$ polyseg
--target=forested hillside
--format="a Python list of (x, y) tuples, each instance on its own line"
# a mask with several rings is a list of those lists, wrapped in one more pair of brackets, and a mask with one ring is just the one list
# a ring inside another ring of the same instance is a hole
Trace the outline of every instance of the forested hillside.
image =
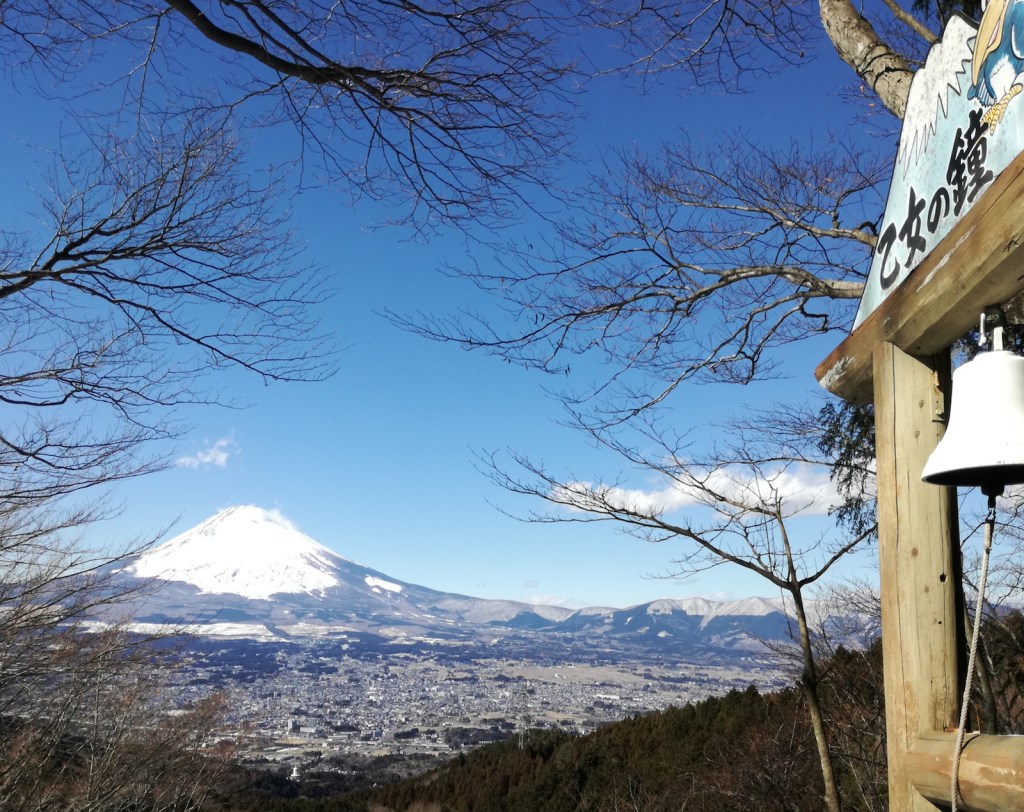
[(521, 750), (516, 739), (478, 751), (420, 782), (411, 781), (368, 796), (390, 809), (424, 808), (490, 810), (562, 810), (642, 808), (648, 810), (679, 809), (684, 802), (697, 809), (749, 809), (756, 797), (788, 798), (789, 809), (820, 809), (815, 750), (808, 725), (796, 719), (802, 714), (797, 697), (791, 693), (765, 697), (752, 688), (725, 697), (628, 720), (579, 739), (558, 732), (538, 732), (528, 738)]

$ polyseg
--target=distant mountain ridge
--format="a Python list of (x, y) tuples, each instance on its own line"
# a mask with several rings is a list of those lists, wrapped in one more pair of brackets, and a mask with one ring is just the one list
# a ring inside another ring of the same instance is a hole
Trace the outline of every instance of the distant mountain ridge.
[(195, 634), (264, 638), (372, 634), (391, 641), (515, 640), (519, 643), (565, 641), (606, 650), (689, 653), (709, 648), (738, 654), (763, 649), (763, 642), (791, 641), (794, 629), (781, 601), (758, 598), (719, 602), (703, 598), (664, 599), (626, 608), (592, 607), (577, 610), (453, 594), (402, 581), (338, 555), (301, 532), (279, 513), (251, 506), (233, 506), (123, 565), (119, 576), (134, 584), (161, 584), (159, 589), (144, 589), (128, 606), (136, 622), (182, 624)]

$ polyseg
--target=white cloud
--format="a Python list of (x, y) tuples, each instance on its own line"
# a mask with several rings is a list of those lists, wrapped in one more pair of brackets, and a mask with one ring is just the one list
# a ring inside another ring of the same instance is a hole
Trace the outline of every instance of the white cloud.
[[(750, 471), (732, 470), (717, 470), (709, 473), (705, 481), (706, 488), (728, 499), (752, 506), (779, 498), (787, 512), (808, 515), (822, 515), (842, 501), (826, 471), (808, 466), (796, 466), (759, 476)], [(596, 485), (586, 482), (571, 482), (562, 487), (553, 495), (564, 503), (580, 510), (599, 509), (601, 502), (638, 513), (655, 515), (668, 514), (693, 506), (712, 503), (709, 494), (695, 485), (671, 482), (660, 488), (643, 489)]]
[(175, 465), (194, 469), (211, 466), (221, 468), (227, 467), (230, 456), (237, 451), (237, 447), (232, 436), (227, 436), (207, 445), (207, 447), (191, 455), (184, 455), (176, 459)]

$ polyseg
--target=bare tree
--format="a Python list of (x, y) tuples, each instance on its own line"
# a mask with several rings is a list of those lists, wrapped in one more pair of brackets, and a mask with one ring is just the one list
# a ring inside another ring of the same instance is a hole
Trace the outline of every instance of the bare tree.
[[(804, 668), (800, 681), (818, 748), (828, 808), (839, 808), (814, 649), (811, 645), (802, 593), (873, 535), (870, 411), (830, 405), (831, 434), (807, 443), (817, 426), (813, 420), (769, 449), (741, 431), (729, 452), (697, 461), (663, 435), (644, 436), (644, 453), (640, 444), (621, 440), (627, 430), (650, 425), (649, 411), (672, 402), (685, 384), (709, 380), (748, 383), (788, 363), (788, 346), (815, 334), (849, 330), (874, 248), (893, 147), (829, 140), (825, 151), (798, 144), (780, 151), (725, 137), (720, 149), (696, 150), (684, 141), (664, 147), (655, 155), (617, 154), (589, 186), (576, 216), (562, 219), (547, 241), (535, 238), (505, 249), (503, 262), (453, 269), (499, 301), (502, 313), (399, 316), (395, 319), (425, 336), (492, 353), (510, 362), (567, 376), (579, 358), (595, 358), (607, 364), (600, 378), (562, 394), (577, 424), (637, 468), (664, 477), (677, 501), (697, 505), (685, 520), (621, 487), (556, 476), (522, 455), (512, 457), (525, 473), (516, 475), (491, 460), (490, 472), (501, 487), (555, 504), (566, 512), (533, 516), (544, 521), (606, 521), (650, 541), (688, 541), (683, 571), (727, 564), (757, 573), (790, 597), (797, 618)], [(816, 11), (830, 48), (848, 66), (862, 112), (891, 134), (905, 113), (913, 74), (951, 11), (977, 12), (976, 4), (915, 3), (911, 9), (892, 2), (860, 7), (845, 0), (818, 0), (817, 4), (753, 5), (736, 0), (713, 4), (608, 2), (606, 24), (622, 33), (630, 55), (624, 66), (660, 78), (682, 75), (683, 92), (706, 85), (736, 90), (750, 69), (780, 69), (816, 50), (808, 20)], [(828, 464), (844, 497), (832, 546), (798, 545), (783, 476), (815, 446), (830, 453)], [(863, 748), (860, 796), (878, 804), (877, 755), (881, 732), (875, 718), (871, 736), (853, 743)], [(838, 713), (850, 696), (832, 696)]]
[(271, 188), (257, 186), (241, 172), (237, 145), (223, 120), (197, 117), (183, 122), (155, 121), (128, 134), (86, 139), (85, 154), (60, 158), (39, 209), (36, 233), (4, 233), (0, 242), (0, 322), (4, 344), (0, 399), (5, 418), (0, 434), (0, 612), (4, 638), (0, 669), (8, 700), (19, 706), (18, 690), (35, 690), (39, 701), (48, 695), (34, 681), (54, 676), (40, 665), (39, 654), (71, 646), (65, 631), (94, 607), (116, 599), (107, 582), (116, 553), (90, 550), (79, 543), (78, 532), (108, 515), (98, 488), (160, 468), (162, 460), (148, 451), (151, 442), (175, 434), (174, 406), (219, 400), (216, 390), (203, 383), (204, 375), (232, 364), (273, 380), (316, 379), (330, 372), (331, 348), (308, 309), (322, 298), (321, 285), (300, 262), (273, 204)]
[(961, 497), (960, 504), (963, 581), (967, 596), (964, 602), (964, 623), (968, 640), (973, 635), (976, 624), (980, 624), (976, 666), (970, 702), (977, 728), (988, 734), (1020, 734), (1024, 728), (1024, 616), (1021, 612), (1018, 598), (1024, 577), (1024, 553), (1021, 516), (1024, 502), (1019, 488), (1009, 488), (1005, 496), (1000, 498), (1000, 509), (995, 536), (996, 553), (988, 573), (982, 616), (976, 616), (978, 580), (981, 569), (981, 555), (970, 550), (978, 542), (984, 526), (985, 514), (981, 504), (969, 492)]
[[(11, 362), (0, 390), (24, 418), (4, 447), (33, 466), (43, 495), (49, 468), (68, 491), (142, 470), (134, 455), (142, 443), (166, 430), (151, 409), (210, 397), (194, 384), (194, 372), (230, 362), (270, 377), (316, 377), (323, 369), (308, 322), (287, 318), (320, 296), (295, 275), (292, 255), (272, 257), (277, 221), (266, 190), (254, 189), (221, 168), (237, 166), (224, 126), (170, 125), (152, 140), (142, 137), (155, 109), (228, 111), (249, 123), (291, 123), (319, 165), (361, 194), (412, 201), (411, 217), (443, 220), (506, 211), (560, 147), (557, 104), (571, 72), (555, 43), (566, 19), (588, 18), (622, 33), (630, 69), (683, 69), (690, 81), (740, 86), (745, 72), (804, 60), (814, 14), (870, 102), (902, 117), (913, 67), (944, 8), (928, 8), (918, 19), (892, 2), (865, 11), (846, 0), (801, 4), (602, 2), (568, 9), (561, 20), (539, 4), (509, 0), (457, 6), (367, 2), (298, 4), (245, 0), (201, 4), (180, 0), (131, 0), (111, 5), (11, 0), (0, 5), (0, 51), (60, 81), (42, 88), (55, 97), (66, 80), (88, 75), (96, 105), (127, 104), (138, 119), (129, 139), (98, 145), (83, 163), (69, 162), (51, 212), (52, 239), (5, 239), (8, 259), (0, 264), (0, 316), (7, 327)], [(558, 520), (612, 521), (649, 540), (684, 539), (692, 546), (684, 570), (729, 563), (758, 574), (789, 597), (798, 621), (804, 667), (801, 682), (815, 734), (829, 809), (839, 808), (802, 595), (871, 535), (868, 525), (804, 545), (792, 536), (795, 497), (784, 487), (787, 474), (805, 460), (741, 445), (701, 461), (688, 460), (672, 437), (654, 433), (665, 453), (655, 458), (617, 440), (612, 428), (665, 401), (683, 382), (709, 377), (744, 382), (771, 371), (777, 349), (811, 334), (848, 327), (874, 242), (885, 161), (840, 141), (817, 153), (774, 151), (738, 140), (715, 154), (676, 144), (657, 157), (620, 154), (586, 197), (590, 206), (561, 224), (542, 251), (525, 244), (503, 268), (462, 271), (511, 307), (509, 324), (462, 319), (417, 322), (422, 333), (491, 351), (513, 361), (561, 373), (580, 354), (603, 353), (612, 372), (582, 397), (609, 395), (579, 424), (630, 462), (662, 476), (706, 512), (708, 523), (678, 522), (656, 505), (632, 502), (615, 488), (558, 479), (521, 457), (527, 482), (494, 471), (503, 486), (572, 509)], [(211, 55), (216, 59), (216, 87), (180, 80)], [(116, 49), (131, 53), (129, 69), (103, 62)], [(119, 417), (112, 433), (96, 432), (109, 413)]]
[(0, 770), (0, 805), (5, 809), (197, 809), (227, 762), (206, 745), (219, 717), (215, 698), (185, 716), (163, 716), (160, 698), (161, 672), (146, 641), (117, 627), (94, 627), (96, 613), (124, 597), (113, 576), (126, 551), (81, 543), (84, 529), (109, 515), (101, 495), (110, 484), (158, 469), (164, 461), (150, 450), (152, 442), (175, 435), (175, 406), (224, 400), (205, 376), (229, 365), (272, 380), (315, 380), (331, 372), (330, 338), (320, 332), (310, 309), (325, 295), (321, 285), (301, 262), (274, 204), (273, 187), (259, 185), (242, 169), (238, 148), (224, 119), (197, 115), (186, 119), (149, 118), (128, 130), (94, 137), (84, 121), (82, 155), (59, 158), (33, 233), (4, 233), (0, 242), (0, 318), (4, 348), (0, 382), (0, 406), (5, 418), (0, 435), (0, 739), (5, 758)]
[(168, 716), (161, 686), (172, 663), (151, 647), (152, 641), (117, 625), (97, 622), (97, 613), (125, 598), (125, 587), (116, 579), (117, 562), (134, 551), (89, 550), (78, 538), (83, 530), (106, 515), (93, 496), (73, 505), (54, 480), (49, 501), (43, 498), (38, 482), (22, 491), (34, 491), (37, 497), (27, 502), (0, 496), (0, 714), (0, 746), (5, 756), (0, 767), (0, 805), (6, 810), (107, 810), (127, 807), (180, 812), (197, 809), (223, 778), (234, 744), (225, 739), (219, 746), (215, 735), (222, 718), (223, 699), (213, 694), (188, 712)]
[(609, 69), (623, 71), (641, 70), (649, 76), (682, 72), (693, 86), (721, 85), (731, 90), (743, 89), (746, 77), (774, 72), (784, 66), (806, 62), (806, 52), (814, 23), (812, 6), (770, 0), (764, 3), (731, 0), (710, 6), (696, 2), (666, 2), (662, 0), (640, 3), (630, 0), (601, 0), (591, 4), (591, 19), (595, 25), (620, 34), (623, 50), (623, 60)]
[(888, 783), (884, 694), (880, 639), (881, 603), (877, 585), (856, 579), (831, 584), (817, 594), (818, 613), (828, 621), (818, 626), (815, 642), (817, 661), (822, 664), (823, 705), (827, 727), (838, 763), (843, 764), (845, 796), (854, 808), (872, 812), (883, 812), (888, 809)]
[(85, 597), (96, 594), (85, 576), (107, 558), (77, 552), (71, 532), (104, 516), (99, 494), (93, 493), (83, 507), (67, 500), (84, 491), (158, 469), (163, 461), (148, 451), (150, 442), (175, 435), (174, 406), (223, 400), (204, 375), (231, 365), (272, 380), (315, 380), (330, 373), (333, 361), (330, 337), (321, 332), (310, 309), (324, 297), (323, 285), (301, 262), (273, 202), (273, 187), (256, 185), (242, 167), (238, 147), (223, 119), (197, 116), (183, 121), (151, 120), (125, 134), (94, 137), (85, 128), (83, 154), (58, 158), (32, 233), (0, 232), (0, 331), (3, 337), (0, 400), (5, 422), (0, 432), (0, 582), (22, 600), (37, 601), (44, 617), (50, 603), (45, 589), (75, 573)]
[[(606, 431), (592, 432), (592, 436), (639, 470), (654, 475), (664, 486), (655, 496), (622, 486), (556, 476), (522, 456), (513, 456), (514, 472), (493, 457), (486, 460), (487, 470), (493, 480), (510, 492), (542, 499), (557, 511), (530, 514), (530, 520), (546, 522), (611, 522), (644, 541), (686, 543), (686, 553), (678, 560), (680, 576), (728, 564), (758, 575), (785, 597), (787, 608), (796, 623), (795, 639), (800, 653), (801, 671), (798, 682), (806, 705), (822, 772), (824, 801), (829, 810), (839, 810), (840, 800), (822, 703), (821, 683), (812, 636), (812, 619), (806, 603), (808, 590), (821, 581), (839, 561), (867, 543), (875, 533), (874, 525), (847, 532), (799, 534), (797, 519), (828, 501), (829, 459), (794, 452), (801, 444), (780, 443), (755, 422), (753, 433), (736, 426), (730, 447), (696, 459), (679, 436), (660, 429), (648, 419), (643, 436), (644, 451)], [(811, 468), (819, 468), (817, 491), (806, 483), (815, 481)]]
[[(570, 68), (554, 55), (558, 18), (531, 2), (503, 0), (451, 7), (403, 3), (153, 2), (137, 0), (108, 5), (15, 0), (0, 4), (0, 49), (8, 66), (23, 65), (38, 92), (69, 111), (67, 128), (33, 233), (0, 233), (0, 314), (4, 359), (0, 374), (0, 485), (0, 733), (9, 762), (0, 768), (0, 804), (6, 809), (196, 808), (209, 785), (203, 739), (217, 716), (210, 707), (179, 721), (158, 716), (149, 653), (121, 630), (86, 633), (92, 613), (119, 600), (110, 575), (120, 557), (83, 548), (75, 532), (103, 516), (92, 495), (74, 502), (76, 494), (159, 468), (162, 460), (148, 457), (151, 441), (175, 435), (174, 406), (227, 401), (205, 375), (226, 366), (246, 369), (268, 380), (317, 380), (333, 371), (332, 347), (311, 313), (327, 292), (318, 275), (304, 267), (286, 226), (273, 176), (259, 184), (258, 167), (246, 161), (234, 134), (248, 125), (293, 124), (299, 159), (360, 195), (403, 199), (419, 224), (502, 212), (561, 145), (556, 104)], [(215, 64), (213, 81), (197, 80)]]
[[(578, 358), (594, 358), (605, 364), (597, 380), (578, 386), (571, 377), (562, 397), (576, 424), (635, 468), (662, 477), (677, 506), (689, 504), (685, 518), (622, 487), (557, 476), (520, 454), (512, 457), (524, 474), (514, 475), (493, 460), (487, 464), (494, 481), (510, 491), (546, 500), (564, 509), (536, 520), (609, 522), (648, 541), (687, 541), (683, 572), (727, 564), (756, 573), (788, 597), (796, 618), (802, 663), (801, 685), (817, 747), (827, 808), (838, 809), (841, 801), (832, 765), (821, 684), (803, 596), (841, 560), (873, 537), (870, 412), (832, 405), (821, 418), (806, 411), (780, 433), (759, 413), (734, 431), (728, 451), (695, 460), (678, 440), (653, 429), (652, 411), (671, 403), (685, 384), (709, 381), (749, 383), (788, 363), (787, 349), (809, 336), (849, 331), (874, 250), (892, 149), (827, 137), (825, 149), (796, 144), (776, 150), (738, 138), (723, 138), (718, 148), (698, 149), (683, 141), (662, 147), (655, 155), (619, 152), (588, 186), (575, 216), (563, 218), (548, 237), (506, 247), (499, 263), (453, 269), (500, 302), (501, 313), (395, 316), (396, 321), (428, 337), (491, 353), (516, 364), (567, 376)], [(717, 88), (742, 89), (746, 72), (782, 69), (819, 49), (809, 26), (816, 12), (834, 54), (848, 66), (865, 114), (883, 112), (880, 128), (895, 129), (905, 112), (912, 75), (953, 7), (942, 4), (856, 6), (846, 0), (820, 0), (815, 5), (655, 3), (608, 2), (601, 22), (622, 33), (628, 56), (622, 68), (644, 70), (649, 78), (682, 77), (683, 92), (710, 84)], [(836, 530), (828, 539), (797, 539), (793, 495), (784, 486), (795, 468), (823, 463), (826, 481), (834, 473), (839, 493)], [(620, 439), (639, 428), (641, 443)]]
[(938, 37), (935, 32), (955, 10), (977, 15), (979, 2), (920, 2), (907, 9), (892, 1), (870, 7), (856, 5), (848, 0), (821, 0), (811, 3), (751, 3), (744, 0), (728, 0), (713, 6), (692, 2), (673, 3), (661, 1), (638, 3), (627, 0), (609, 0), (598, 4), (600, 23), (621, 32), (628, 52), (634, 57), (628, 64), (658, 71), (682, 71), (696, 87), (712, 84), (730, 89), (742, 88), (744, 75), (775, 71), (784, 66), (808, 61), (817, 47), (814, 25), (816, 17), (836, 54), (851, 68), (856, 78), (890, 112), (902, 119), (913, 73), (926, 48)]
[(0, 4), (0, 50), (13, 74), (20, 65), (40, 95), (66, 107), (69, 124), (32, 233), (0, 233), (0, 320), (4, 360), (0, 372), (0, 614), (0, 734), (7, 763), (0, 767), (0, 805), (5, 809), (196, 809), (221, 764), (202, 749), (216, 719), (215, 702), (186, 717), (160, 718), (150, 653), (122, 630), (91, 631), (90, 616), (121, 598), (110, 576), (120, 556), (82, 547), (76, 532), (102, 516), (93, 489), (161, 467), (148, 451), (152, 441), (175, 435), (174, 406), (227, 400), (206, 375), (227, 366), (245, 369), (268, 380), (319, 380), (333, 369), (332, 347), (311, 314), (327, 290), (300, 258), (283, 217), (275, 177), (259, 183), (258, 168), (246, 160), (234, 134), (249, 126), (292, 125), (303, 171), (325, 173), (357, 194), (405, 201), (404, 215), (421, 225), (506, 212), (521, 196), (520, 183), (540, 185), (540, 169), (561, 148), (560, 107), (570, 66), (557, 53), (558, 18), (545, 5), (519, 0), (488, 0), (478, 4), (213, 2), (129, 0), (113, 4), (12, 0)]
[(752, 724), (741, 741), (724, 742), (707, 755), (716, 768), (710, 772), (710, 804), (728, 804), (729, 809), (762, 809), (768, 812), (810, 812), (821, 808), (820, 797), (816, 797), (813, 770), (807, 768), (814, 763), (814, 745), (805, 720), (797, 707), (783, 723), (761, 722)]
[[(575, 407), (589, 403), (591, 425), (611, 425), (668, 398), (683, 382), (713, 379), (744, 383), (774, 373), (789, 345), (811, 335), (849, 330), (875, 245), (893, 151), (887, 139), (849, 141), (823, 135), (824, 148), (795, 143), (781, 150), (727, 135), (713, 148), (697, 149), (683, 139), (652, 154), (621, 153), (608, 157), (606, 167), (576, 198), (582, 202), (547, 235), (500, 246), (496, 262), (452, 269), (495, 297), (501, 307), (485, 313), (398, 315), (395, 320), (429, 337), (492, 353), (510, 362), (562, 375), (582, 356), (605, 362), (607, 372), (583, 386), (572, 380), (563, 397)], [(621, 34), (625, 57), (619, 68), (678, 83), (682, 94), (706, 88), (743, 90), (745, 75), (780, 70), (812, 58), (827, 59), (814, 19), (817, 15), (835, 55), (851, 68), (851, 105), (874, 116), (875, 128), (892, 133), (905, 111), (911, 77), (953, 10), (977, 11), (976, 4), (915, 3), (911, 9), (892, 2), (865, 7), (842, 0), (820, 0), (815, 4), (753, 4), (735, 0), (714, 4), (610, 1), (594, 4), (593, 21)], [(776, 82), (795, 81), (781, 73)]]
[(46, 670), (45, 692), (34, 696), (35, 702), (13, 708), (20, 712), (3, 717), (3, 750), (10, 757), (0, 769), (0, 801), (7, 810), (61, 809), (102, 810), (131, 807), (180, 812), (199, 809), (224, 776), (234, 747), (228, 739), (215, 739), (224, 706), (220, 697), (211, 696), (186, 713), (168, 716), (161, 709), (152, 652), (126, 638), (124, 631), (109, 630), (75, 635), (65, 632), (47, 639), (47, 659), (36, 658), (36, 665)]

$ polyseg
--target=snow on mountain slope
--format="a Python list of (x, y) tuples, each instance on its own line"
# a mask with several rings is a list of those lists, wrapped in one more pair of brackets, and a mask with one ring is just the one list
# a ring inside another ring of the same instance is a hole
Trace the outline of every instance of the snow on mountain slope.
[(770, 599), (759, 597), (751, 597), (742, 599), (722, 602), (717, 605), (715, 614), (723, 614), (752, 616), (765, 615), (780, 612), (785, 612), (785, 606), (781, 599)]
[(714, 613), (716, 605), (707, 599), (701, 598), (681, 599), (664, 599), (656, 600), (646, 605), (648, 614), (655, 615), (671, 614), (675, 612), (682, 612), (689, 615), (698, 616), (707, 616)]
[(718, 603), (703, 597), (688, 597), (671, 601), (682, 611), (690, 615), (699, 616), (707, 616), (713, 614)]
[(224, 510), (197, 526), (149, 551), (124, 569), (135, 577), (187, 582), (205, 593), (238, 595), (250, 599), (265, 599), (276, 594), (318, 594), (341, 583), (337, 575), (338, 565), (343, 559), (297, 529), (279, 513), (251, 506), (236, 506)]
[(709, 602), (711, 610), (702, 617), (701, 629), (707, 628), (717, 618), (741, 616), (746, 617), (763, 617), (776, 614), (788, 615), (784, 602), (780, 599), (773, 600), (759, 597), (713, 603)]
[(372, 589), (383, 589), (391, 592), (400, 593), (402, 592), (403, 588), (402, 586), (373, 576), (368, 575), (364, 577), (364, 582)]

